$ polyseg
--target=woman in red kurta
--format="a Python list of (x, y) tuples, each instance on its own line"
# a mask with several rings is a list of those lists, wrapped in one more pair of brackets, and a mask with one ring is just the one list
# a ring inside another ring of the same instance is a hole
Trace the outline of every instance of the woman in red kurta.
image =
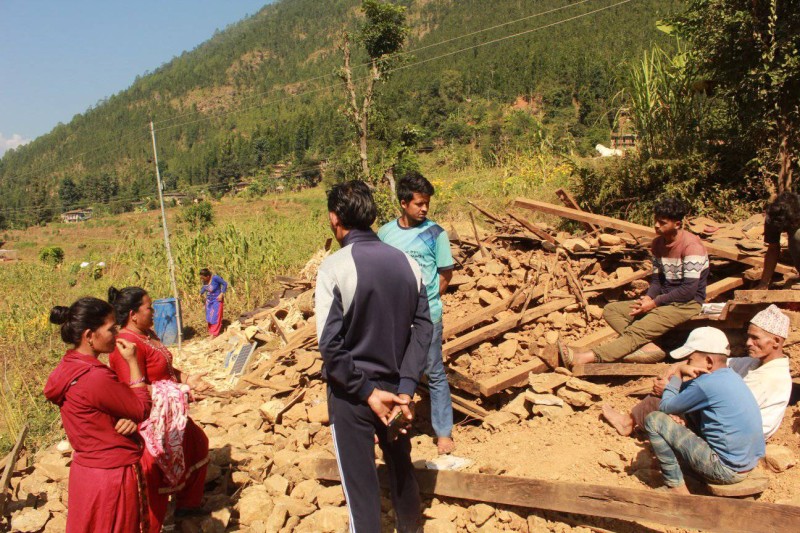
[[(165, 380), (188, 384), (193, 393), (201, 393), (209, 387), (200, 374), (188, 375), (173, 367), (173, 355), (160, 341), (152, 330), (154, 313), (151, 299), (144, 289), (133, 287), (118, 290), (111, 287), (109, 291), (109, 300), (114, 307), (118, 324), (122, 326), (119, 337), (136, 345), (139, 364), (147, 384)], [(174, 493), (176, 500), (176, 516), (195, 514), (200, 511), (208, 462), (208, 440), (203, 430), (189, 418), (186, 425), (183, 441), (185, 468), (183, 477), (175, 484), (169, 484), (155, 459), (145, 447), (141, 462), (147, 484), (151, 533), (159, 533), (165, 517), (170, 495)], [(127, 368), (119, 354), (115, 352), (110, 355), (110, 365), (121, 381), (127, 379)], [(135, 425), (131, 424), (128, 430), (135, 431)]]
[[(141, 446), (136, 436), (124, 436), (118, 432), (119, 420), (127, 419), (139, 422), (147, 419), (151, 405), (150, 396), (139, 369), (135, 345), (116, 338), (117, 327), (113, 309), (107, 302), (94, 298), (82, 298), (69, 307), (57, 306), (51, 310), (50, 321), (61, 326), (61, 336), (65, 343), (74, 344), (48, 378), (44, 391), (48, 400), (59, 406), (63, 425), (74, 452), (70, 471), (66, 533), (100, 532), (129, 533), (147, 531), (147, 510), (139, 462), (142, 454)], [(127, 369), (125, 382), (120, 382), (114, 372), (97, 359), (99, 353), (110, 353), (116, 346), (120, 365)]]

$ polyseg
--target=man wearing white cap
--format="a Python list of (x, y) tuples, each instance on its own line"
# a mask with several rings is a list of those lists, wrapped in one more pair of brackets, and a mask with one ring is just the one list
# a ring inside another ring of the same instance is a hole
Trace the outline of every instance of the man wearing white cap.
[[(792, 385), (788, 358), (783, 354), (783, 346), (789, 331), (789, 318), (773, 305), (759, 313), (751, 320), (747, 332), (748, 339), (746, 345), (749, 357), (728, 358), (728, 366), (741, 376), (755, 398), (761, 412), (763, 432), (766, 440), (778, 430), (784, 416), (791, 395)], [(634, 406), (629, 414), (618, 411), (608, 404), (602, 406), (603, 417), (623, 436), (630, 436), (636, 428), (643, 429), (644, 421), (647, 415), (659, 409), (661, 393), (678, 365), (674, 365), (666, 376), (654, 379), (654, 395), (647, 397)], [(674, 359), (687, 356), (686, 350), (679, 349), (670, 354)], [(707, 328), (698, 328), (697, 332)]]
[(748, 326), (746, 347), (749, 357), (730, 358), (728, 365), (742, 377), (758, 403), (761, 413), (765, 438), (771, 437), (778, 429), (782, 421), (791, 396), (792, 386), (789, 361), (783, 352), (783, 345), (789, 333), (790, 320), (776, 305), (771, 306), (755, 315)]
[[(684, 481), (679, 458), (707, 481), (716, 484), (733, 484), (743, 481), (765, 453), (765, 444), (759, 407), (742, 378), (726, 365), (730, 350), (727, 338), (723, 332), (715, 328), (706, 327), (693, 330), (684, 346), (670, 353), (674, 359), (688, 357), (687, 362), (675, 367), (675, 372), (664, 390), (658, 411), (652, 412), (645, 418), (644, 427), (660, 465), (666, 486), (674, 492), (689, 494)], [(695, 431), (675, 421), (670, 415), (681, 415)]]

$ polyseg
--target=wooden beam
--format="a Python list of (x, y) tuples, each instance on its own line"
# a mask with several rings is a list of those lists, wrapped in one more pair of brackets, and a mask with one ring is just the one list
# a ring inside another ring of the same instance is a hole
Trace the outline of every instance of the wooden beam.
[[(443, 339), (448, 339), (484, 322), (495, 319), (496, 314), (511, 308), (518, 304), (523, 302), (525, 298), (523, 292), (519, 291), (510, 297), (489, 306), (483, 308), (463, 318), (456, 320), (451, 324), (449, 320), (445, 316), (445, 326), (443, 332)], [(533, 297), (537, 297), (535, 290)], [(543, 291), (538, 296), (542, 295)]]
[(618, 335), (614, 329), (610, 327), (605, 327), (568, 344), (572, 348), (580, 350), (584, 350), (590, 348), (610, 339), (614, 338)]
[(800, 290), (737, 290), (734, 294), (734, 299), (736, 304), (755, 304), (778, 303), (795, 303), (800, 302)]
[(622, 287), (634, 281), (646, 278), (650, 276), (652, 272), (649, 270), (639, 270), (617, 279), (612, 280), (583, 288), (585, 293), (594, 292), (614, 289)]
[(479, 382), (479, 387), (481, 395), (485, 397), (489, 397), (501, 391), (511, 387), (517, 387), (526, 385), (528, 381), (528, 375), (531, 373), (539, 374), (550, 370), (550, 367), (543, 362), (539, 357), (535, 357), (530, 361), (524, 363), (517, 367), (502, 373), (498, 375)]
[(661, 376), (670, 366), (662, 363), (654, 364), (620, 363), (588, 363), (575, 365), (572, 369), (573, 376)]
[[(783, 531), (800, 531), (800, 506), (788, 505), (697, 495), (681, 495), (649, 489), (636, 489), (611, 486), (450, 471), (415, 469), (415, 476), (423, 494), (519, 507), (548, 510), (640, 522), (654, 522), (672, 527), (724, 532)], [(323, 459), (315, 462), (317, 480), (340, 481), (336, 459)], [(385, 465), (378, 468), (383, 486), (387, 486), (388, 474)]]
[(545, 231), (537, 227), (526, 220), (518, 217), (508, 211), (507, 213), (514, 221), (518, 222), (521, 226), (529, 231), (533, 234), (542, 239), (555, 245), (559, 243), (556, 238)]
[(728, 277), (708, 285), (706, 289), (706, 301), (708, 302), (717, 297), (731, 290), (741, 287), (744, 283), (744, 279), (740, 276), (733, 277)]
[(491, 413), (476, 403), (453, 394), (451, 394), (452, 402), (454, 406), (460, 406), (465, 411), (471, 411), (468, 413), (464, 413), (471, 416), (482, 419)]
[[(655, 238), (656, 234), (653, 228), (625, 221), (602, 215), (593, 214), (570, 208), (523, 198), (516, 198), (514, 204), (516, 206), (544, 213), (563, 217), (581, 222), (586, 222), (628, 233), (641, 237)], [(709, 254), (719, 257), (762, 268), (764, 261), (762, 257), (753, 257), (744, 255), (735, 248), (717, 245), (712, 242), (703, 242)], [(776, 272), (783, 273), (794, 273), (794, 268), (779, 263), (776, 268)]]
[(2, 478), (0, 478), (0, 518), (4, 516), (7, 498), (7, 492), (19, 454), (23, 445), (29, 429), (26, 423), (19, 434), (16, 443), (6, 461), (5, 469), (3, 472)]
[(269, 317), (273, 324), (277, 332), (282, 339), (285, 345), (289, 346), (289, 339), (282, 325), (277, 317), (274, 312), (270, 312)]
[(497, 223), (504, 224), (503, 220), (502, 220), (497, 216), (486, 210), (482, 208), (473, 202), (471, 201), (466, 202), (490, 220)]
[(471, 347), (484, 341), (493, 339), (506, 332), (555, 311), (559, 311), (576, 302), (574, 298), (563, 298), (530, 309), (521, 315), (514, 315), (503, 319), (456, 338), (444, 344), (442, 352), (445, 358), (453, 354)]
[(453, 368), (445, 365), (445, 369), (449, 385), (476, 396), (480, 394), (480, 385), (468, 376)]
[[(560, 199), (565, 206), (576, 210), (583, 211), (573, 196), (569, 192), (562, 188), (560, 188), (555, 191), (556, 196)], [(586, 231), (590, 233), (599, 231), (599, 227), (587, 222), (584, 222), (583, 225)]]
[(489, 257), (488, 253), (481, 240), (479, 236), (472, 212), (469, 213), (474, 236), (478, 245), (479, 249), (481, 253), (481, 258), (488, 259)]

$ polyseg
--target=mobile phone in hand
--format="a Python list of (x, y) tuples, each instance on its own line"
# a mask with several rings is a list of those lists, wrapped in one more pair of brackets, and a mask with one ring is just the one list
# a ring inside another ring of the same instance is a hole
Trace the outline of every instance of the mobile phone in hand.
[(403, 414), (401, 409), (389, 422), (387, 430), (387, 435), (389, 442), (395, 441), (401, 434), (400, 430), (408, 427), (407, 420)]

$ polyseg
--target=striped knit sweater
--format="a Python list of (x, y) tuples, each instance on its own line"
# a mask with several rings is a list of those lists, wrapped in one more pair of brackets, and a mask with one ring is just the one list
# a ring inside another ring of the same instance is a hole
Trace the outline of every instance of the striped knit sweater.
[(709, 265), (708, 253), (699, 237), (685, 230), (679, 230), (675, 240), (668, 245), (662, 236), (655, 238), (652, 244), (653, 264), (653, 274), (647, 295), (651, 297), (658, 306), (666, 305), (672, 303), (685, 303), (693, 301), (703, 303), (705, 299)]

